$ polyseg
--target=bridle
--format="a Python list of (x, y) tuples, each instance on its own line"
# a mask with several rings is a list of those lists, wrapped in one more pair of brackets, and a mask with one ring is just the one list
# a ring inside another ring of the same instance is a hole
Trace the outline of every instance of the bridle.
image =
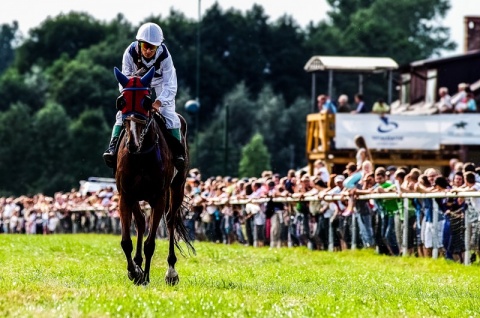
[[(140, 135), (138, 145), (136, 151), (132, 154), (146, 154), (152, 151), (158, 143), (159, 142), (159, 138), (158, 134), (155, 134), (156, 137), (154, 142), (153, 143), (149, 148), (142, 151), (142, 148), (145, 137), (147, 134), (154, 120), (153, 116), (150, 116), (143, 119), (138, 118), (133, 114), (128, 116), (123, 120), (127, 120), (138, 124), (145, 125), (140, 133)], [(128, 139), (127, 137), (126, 141), (126, 143)]]

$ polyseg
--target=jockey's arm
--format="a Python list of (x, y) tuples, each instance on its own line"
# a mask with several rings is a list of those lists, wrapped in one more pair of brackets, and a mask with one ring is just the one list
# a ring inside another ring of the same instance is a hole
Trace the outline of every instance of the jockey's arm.
[(151, 87), (155, 90), (156, 96), (156, 101), (160, 101), (160, 107), (168, 107), (174, 104), (177, 91), (177, 80), (176, 71), (170, 54), (166, 59), (161, 62), (161, 77), (156, 77), (152, 80)]

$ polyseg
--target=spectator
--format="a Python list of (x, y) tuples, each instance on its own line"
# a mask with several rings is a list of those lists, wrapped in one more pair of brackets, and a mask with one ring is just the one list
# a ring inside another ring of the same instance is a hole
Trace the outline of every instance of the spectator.
[[(464, 233), (462, 228), (465, 208), (464, 201), (462, 198), (448, 198), (436, 198), (435, 201), (437, 202), (439, 209), (445, 215), (442, 239), (443, 237), (443, 246), (445, 249), (445, 258), (461, 262), (463, 262), (463, 253), (465, 252)], [(450, 191), (451, 187), (446, 178), (442, 176), (438, 176), (435, 180), (435, 191), (442, 192)]]
[(450, 158), (449, 164), (450, 172), (449, 170), (448, 178), (449, 182), (452, 182), (455, 174), (457, 172), (456, 167), (456, 166), (459, 161), (457, 158), (452, 158), (451, 160)]
[[(480, 228), (479, 224), (480, 210), (480, 198), (476, 197), (465, 197), (465, 203), (468, 207), (467, 212), (467, 216), (472, 229), (471, 232), (470, 243), (470, 247), (473, 252), (471, 256), (470, 255), (472, 264), (477, 258), (480, 252)], [(464, 176), (465, 178), (465, 183), (464, 188), (460, 190), (464, 192), (469, 191), (476, 192), (480, 191), (480, 183), (476, 182), (476, 174), (473, 172), (466, 172)]]
[(314, 171), (313, 175), (316, 177), (319, 177), (323, 182), (328, 183), (330, 174), (323, 160), (322, 160), (319, 159), (314, 162)]
[(453, 108), (451, 100), (451, 96), (449, 95), (448, 88), (446, 87), (440, 87), (438, 92), (439, 94), (440, 99), (438, 103), (437, 102), (438, 112), (441, 113), (451, 113), (453, 112)]
[(363, 94), (359, 93), (358, 93), (354, 95), (355, 105), (355, 110), (353, 110), (350, 112), (356, 114), (363, 113), (367, 113), (368, 111), (368, 110), (365, 104)]
[[(365, 248), (373, 247), (375, 243), (373, 229), (372, 225), (373, 211), (373, 206), (370, 202), (370, 200), (356, 200), (355, 204), (356, 212), (356, 217), (357, 223), (359, 227), (360, 237)], [(356, 189), (354, 189), (354, 194), (357, 190), (361, 190), (369, 192), (373, 187), (375, 183), (375, 178), (373, 172), (363, 174), (362, 180), (357, 185)], [(365, 165), (368, 161), (364, 162)]]
[[(331, 221), (334, 240), (334, 250), (343, 250), (347, 249), (346, 236), (346, 228), (345, 219), (342, 215), (346, 208), (346, 204), (342, 200), (330, 202), (329, 209), (333, 212), (330, 218), (330, 223)], [(344, 175), (341, 174), (334, 177), (334, 181), (335, 187), (326, 193), (331, 194), (341, 194), (344, 188), (343, 183), (345, 179)]]
[(322, 94), (317, 97), (317, 104), (319, 113), (323, 113), (334, 114), (337, 112), (335, 105), (332, 103), (330, 99), (327, 95)]
[(466, 94), (467, 94), (466, 90), (468, 86), (468, 84), (464, 83), (459, 83), (458, 86), (458, 90), (456, 94), (451, 98), (451, 102), (453, 107), (454, 112), (458, 113), (459, 112), (465, 109), (466, 109)]
[[(381, 235), (383, 242), (388, 251), (390, 255), (399, 255), (400, 250), (398, 244), (396, 237), (395, 232), (394, 220), (395, 214), (398, 210), (397, 203), (395, 199), (381, 199), (377, 200), (378, 204), (382, 211), (381, 216)], [(375, 170), (375, 179), (377, 186), (373, 192), (380, 193), (393, 192), (396, 190), (395, 185), (387, 181), (386, 170), (382, 167), (380, 167)]]
[(338, 113), (350, 113), (351, 111), (350, 105), (348, 103), (348, 96), (345, 94), (343, 94), (339, 96), (338, 101), (338, 105), (337, 109)]
[(478, 112), (477, 111), (477, 105), (472, 92), (468, 92), (466, 96), (467, 112), (474, 113)]
[(376, 114), (383, 115), (390, 112), (390, 106), (384, 102), (385, 101), (381, 98), (379, 98), (374, 104), (372, 110), (372, 112)]
[(464, 176), (462, 172), (456, 172), (453, 180), (451, 183), (451, 185), (453, 189), (457, 189), (463, 187), (464, 185)]
[(357, 148), (356, 159), (357, 169), (361, 169), (362, 165), (365, 160), (369, 160), (373, 165), (373, 159), (371, 154), (367, 146), (365, 139), (361, 136), (356, 136), (354, 141)]
[[(422, 227), (422, 239), (424, 246), (424, 255), (428, 257), (432, 257), (432, 250), (434, 246), (434, 241), (438, 242), (436, 247), (441, 251), (443, 248), (443, 240), (444, 224), (445, 222), (443, 213), (439, 207), (442, 203), (442, 199), (432, 199), (428, 198), (424, 200), (424, 224)], [(429, 168), (424, 171), (425, 178), (422, 178), (422, 182), (418, 188), (420, 191), (433, 192), (439, 192), (437, 188), (433, 188), (436, 178), (441, 174), (435, 169)], [(433, 225), (433, 217), (435, 213), (438, 215), (438, 224), (436, 230)], [(448, 187), (448, 180), (446, 185)]]
[[(476, 167), (474, 163), (472, 162), (467, 162), (462, 165), (462, 169), (458, 169), (460, 170), (456, 171), (464, 174), (468, 172), (472, 172), (475, 173), (476, 171)], [(477, 184), (478, 183), (480, 183), (480, 176), (477, 174), (475, 174)]]
[(388, 166), (386, 170), (386, 175), (390, 183), (395, 184), (395, 174), (397, 170), (397, 167), (392, 165), (390, 166)]

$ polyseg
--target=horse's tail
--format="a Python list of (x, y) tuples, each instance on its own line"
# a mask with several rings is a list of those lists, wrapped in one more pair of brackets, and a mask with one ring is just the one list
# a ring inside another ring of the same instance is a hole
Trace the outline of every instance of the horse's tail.
[(188, 253), (192, 253), (196, 256), (196, 250), (192, 244), (190, 236), (188, 231), (184, 224), (184, 212), (189, 210), (189, 203), (183, 203), (181, 207), (174, 213), (173, 220), (175, 232), (174, 239), (174, 243), (177, 248), (182, 255), (185, 256), (182, 246), (180, 245), (180, 241), (184, 241), (187, 247)]
[[(180, 205), (177, 211), (173, 211), (173, 221), (175, 232), (174, 239), (174, 243), (181, 254), (185, 256), (185, 254), (182, 248), (179, 243), (183, 240), (186, 243), (188, 252), (190, 253), (196, 254), (195, 248), (193, 247), (189, 233), (187, 229), (184, 224), (184, 216), (186, 212), (190, 210), (190, 204), (184, 201), (184, 197), (183, 193), (189, 167), (189, 157), (187, 137), (187, 124), (185, 119), (181, 115), (177, 113), (181, 123), (181, 131), (182, 137), (185, 153), (185, 166), (183, 170), (177, 173), (171, 183), (171, 187), (175, 189), (180, 189), (181, 193), (182, 200)], [(171, 200), (173, 199), (171, 196)]]

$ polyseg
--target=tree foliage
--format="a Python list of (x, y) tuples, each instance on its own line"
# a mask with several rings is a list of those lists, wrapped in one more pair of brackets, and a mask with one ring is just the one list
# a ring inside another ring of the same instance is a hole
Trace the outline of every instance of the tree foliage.
[(270, 155), (262, 137), (261, 133), (256, 133), (252, 138), (249, 143), (245, 145), (242, 149), (242, 155), (241, 160), (239, 164), (239, 176), (242, 177), (259, 176), (263, 171), (271, 169), (270, 160)]
[(16, 65), (20, 72), (24, 73), (33, 65), (38, 65), (43, 68), (48, 66), (61, 56), (65, 55), (73, 59), (79, 51), (103, 40), (106, 36), (105, 32), (106, 30), (102, 23), (85, 13), (73, 12), (66, 14), (61, 14), (54, 18), (48, 17), (39, 27), (32, 29), (29, 33), (29, 37), (17, 50), (16, 55)]
[(33, 117), (31, 130), (34, 135), (34, 140), (30, 147), (30, 152), (34, 158), (30, 164), (30, 173), (32, 179), (29, 185), (30, 192), (44, 192), (51, 193), (57, 190), (69, 190), (73, 181), (73, 176), (69, 171), (69, 162), (68, 153), (75, 151), (71, 147), (71, 138), (69, 132), (70, 119), (65, 110), (61, 105), (49, 102), (39, 111)]
[(75, 180), (85, 180), (92, 175), (97, 176), (108, 175), (112, 172), (104, 165), (103, 159), (100, 155), (106, 146), (108, 140), (104, 137), (111, 132), (111, 125), (106, 122), (105, 117), (101, 111), (92, 109), (82, 112), (79, 117), (72, 122), (69, 127), (69, 133), (71, 137), (72, 146), (75, 148), (75, 152), (70, 153), (70, 157), (68, 161), (68, 168)]
[(7, 110), (0, 113), (0, 176), (0, 193), (6, 195), (26, 193), (33, 176), (31, 173), (30, 166), (36, 159), (31, 150), (35, 135), (31, 128), (32, 114), (31, 109), (24, 104), (15, 104)]
[(4, 72), (10, 65), (14, 59), (14, 50), (13, 45), (18, 33), (18, 21), (13, 21), (12, 25), (4, 24), (0, 25), (0, 74)]

